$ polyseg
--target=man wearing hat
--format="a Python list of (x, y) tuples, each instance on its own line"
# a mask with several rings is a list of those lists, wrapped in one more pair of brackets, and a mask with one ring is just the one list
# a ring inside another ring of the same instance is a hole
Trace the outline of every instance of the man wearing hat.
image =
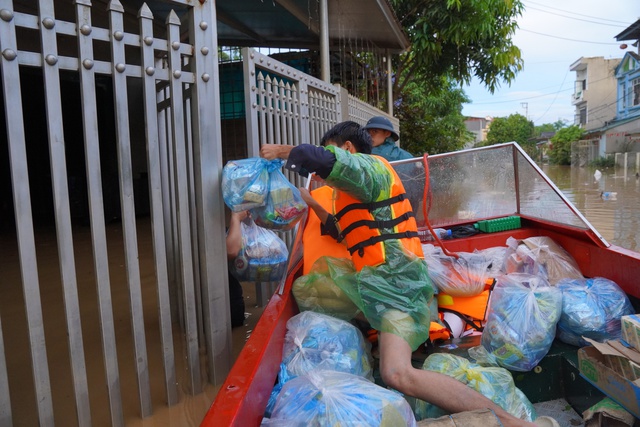
[(394, 129), (390, 120), (383, 116), (375, 116), (370, 119), (364, 127), (369, 133), (372, 139), (372, 154), (380, 156), (389, 161), (400, 160), (414, 158), (415, 156), (397, 146), (395, 142), (399, 139), (399, 135)]

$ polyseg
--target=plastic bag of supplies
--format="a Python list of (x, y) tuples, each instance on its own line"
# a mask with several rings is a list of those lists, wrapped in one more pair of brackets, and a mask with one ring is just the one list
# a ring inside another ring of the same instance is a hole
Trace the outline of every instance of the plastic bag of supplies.
[(242, 245), (240, 252), (233, 262), (233, 266), (232, 273), (241, 281), (249, 281), (262, 282), (279, 281), (285, 273), (287, 264), (288, 255), (288, 251), (285, 243), (272, 231), (258, 226), (251, 218), (248, 218), (241, 222)]
[(498, 277), (492, 296), (486, 324), (483, 332), (480, 346), (469, 349), (469, 355), (481, 364), (498, 365), (511, 370), (524, 372), (532, 370), (548, 352), (555, 336), (556, 328), (562, 309), (562, 294), (560, 290), (551, 286), (544, 278), (524, 273), (515, 273)]
[(268, 160), (261, 158), (249, 158), (247, 159), (234, 160), (227, 162), (223, 169), (221, 186), (224, 200), (226, 205), (234, 212), (239, 212), (265, 205), (267, 196), (269, 175), (267, 170)]
[(384, 388), (362, 377), (337, 371), (313, 370), (305, 375), (294, 378), (284, 385), (278, 397), (271, 417), (263, 419), (262, 426), (313, 426), (322, 427), (349, 426), (412, 427), (417, 425), (410, 406), (403, 396), (397, 392)]
[(342, 289), (336, 285), (335, 281), (340, 277), (355, 273), (355, 266), (350, 259), (322, 256), (315, 261), (308, 274), (299, 277), (293, 282), (292, 292), (301, 311), (309, 310), (330, 315), (340, 319), (348, 321), (354, 318), (360, 311), (356, 305)]
[(281, 159), (275, 159), (268, 162), (267, 167), (269, 175), (267, 196), (264, 205), (252, 209), (251, 213), (257, 224), (266, 228), (273, 230), (286, 231), (292, 229), (295, 225), (304, 215), (308, 208), (301, 195), (299, 190), (287, 179), (281, 170), (284, 161)]
[(315, 369), (333, 370), (358, 375), (373, 381), (372, 362), (370, 354), (371, 344), (365, 340), (358, 328), (348, 322), (326, 315), (309, 311), (305, 311), (289, 319), (286, 325), (287, 331), (283, 348), (283, 357), (278, 376), (278, 382), (273, 390), (267, 406), (266, 415), (270, 414), (275, 404), (276, 399), (283, 385), (295, 377), (305, 374)]
[(489, 277), (489, 269), (492, 264), (492, 260), (486, 258), (480, 254), (474, 253), (458, 252), (459, 258), (445, 255), (440, 247), (429, 245), (423, 245), (424, 257), (429, 269), (428, 270), (430, 277), (440, 292), (453, 296), (469, 297), (477, 295), (481, 293), (485, 290), (485, 283)]
[[(521, 390), (516, 387), (511, 373), (506, 369), (499, 367), (485, 367), (461, 357), (452, 354), (440, 353), (434, 353), (427, 357), (423, 364), (422, 369), (445, 374), (465, 384), (483, 395), (514, 416), (527, 421), (531, 421), (537, 417), (534, 407)], [(448, 413), (442, 409), (423, 400), (415, 399), (414, 412), (417, 420), (428, 418), (436, 418)]]
[(563, 307), (557, 330), (558, 338), (563, 342), (577, 346), (584, 346), (589, 345), (582, 336), (601, 342), (621, 338), (621, 317), (635, 312), (625, 292), (614, 282), (606, 278), (596, 277), (597, 278), (569, 279), (560, 280), (556, 286), (560, 289), (563, 295)]

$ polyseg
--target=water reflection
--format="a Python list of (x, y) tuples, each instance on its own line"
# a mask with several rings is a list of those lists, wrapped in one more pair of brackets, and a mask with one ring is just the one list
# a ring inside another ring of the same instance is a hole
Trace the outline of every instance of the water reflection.
[(621, 168), (600, 169), (601, 175), (598, 180), (594, 175), (597, 168), (581, 168), (577, 167), (544, 165), (542, 169), (556, 185), (608, 242), (632, 250), (640, 251), (640, 178), (636, 174), (636, 170), (625, 170)]

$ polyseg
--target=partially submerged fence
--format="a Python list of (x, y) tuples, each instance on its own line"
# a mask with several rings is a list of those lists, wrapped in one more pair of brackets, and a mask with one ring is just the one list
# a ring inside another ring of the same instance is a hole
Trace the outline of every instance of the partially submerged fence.
[[(200, 394), (204, 381), (220, 384), (231, 366), (231, 341), (226, 263), (224, 255), (225, 222), (220, 183), (223, 156), (220, 129), (220, 95), (215, 4), (210, 1), (172, 0), (170, 12), (164, 7), (154, 11), (145, 4), (137, 11), (115, 0), (109, 1), (107, 9), (95, 7), (90, 0), (21, 2), (17, 12), (12, 0), (0, 0), (0, 64), (4, 120), (7, 154), (0, 153), (0, 161), (8, 163), (9, 208), (14, 212), (15, 234), (1, 234), (0, 339), (0, 426), (17, 424), (51, 426), (69, 418), (69, 408), (74, 408), (77, 425), (105, 424), (121, 425), (134, 413), (145, 419), (159, 406), (177, 404), (181, 393)], [(323, 133), (345, 117), (340, 89), (249, 49), (243, 50), (247, 152), (251, 157), (263, 143), (318, 144)], [(383, 112), (350, 98), (348, 117), (360, 123)], [(48, 232), (35, 211), (44, 211), (55, 225), (55, 232)], [(152, 393), (152, 384), (161, 381), (162, 393)], [(38, 196), (51, 201), (34, 207)], [(300, 186), (299, 177), (288, 177)]]

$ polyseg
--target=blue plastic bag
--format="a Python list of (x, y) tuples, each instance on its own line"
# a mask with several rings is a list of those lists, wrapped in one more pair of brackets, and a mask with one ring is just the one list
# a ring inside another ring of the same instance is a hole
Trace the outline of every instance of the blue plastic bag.
[(581, 347), (589, 345), (582, 336), (601, 342), (621, 338), (621, 316), (635, 313), (635, 312), (625, 292), (614, 282), (606, 278), (598, 277), (587, 279), (561, 279), (556, 286), (560, 289), (563, 295), (563, 305), (562, 314), (558, 323), (557, 335), (560, 340), (566, 343)]
[(268, 161), (262, 158), (250, 158), (230, 161), (224, 166), (222, 174), (222, 191), (225, 204), (234, 212), (240, 212), (265, 205), (268, 191), (268, 184), (269, 176), (267, 167)]
[(271, 418), (264, 418), (261, 426), (312, 426), (323, 427), (346, 426), (412, 427), (416, 425), (415, 417), (408, 403), (400, 393), (382, 387), (362, 377), (342, 372), (317, 369), (298, 377), (286, 383), (277, 399)]
[(280, 159), (275, 159), (268, 162), (266, 167), (268, 171), (268, 189), (264, 205), (251, 209), (251, 214), (258, 225), (272, 230), (285, 231), (292, 229), (302, 218), (306, 212), (308, 208), (301, 195), (299, 190), (287, 179), (281, 170), (284, 161)]
[(557, 324), (562, 310), (562, 294), (560, 290), (551, 286), (545, 278), (524, 273), (513, 273), (503, 276), (499, 276), (492, 295), (486, 324), (481, 339), (481, 346), (469, 348), (469, 354), (481, 364), (495, 364), (514, 371), (531, 371), (548, 352), (555, 337)]
[(233, 266), (232, 273), (241, 281), (267, 282), (274, 281), (278, 281), (284, 276), (286, 269), (288, 257), (288, 251), (285, 243), (272, 231), (258, 226), (250, 217), (241, 223), (242, 243), (242, 247), (238, 255), (233, 262)]
[(273, 390), (265, 412), (266, 417), (270, 415), (282, 386), (293, 378), (307, 373), (315, 369), (332, 370), (358, 375), (373, 381), (372, 362), (370, 353), (371, 347), (370, 343), (364, 339), (360, 330), (350, 323), (325, 314), (318, 313), (311, 311), (305, 311), (287, 320), (287, 331), (283, 348), (283, 358), (278, 376), (278, 382)]

